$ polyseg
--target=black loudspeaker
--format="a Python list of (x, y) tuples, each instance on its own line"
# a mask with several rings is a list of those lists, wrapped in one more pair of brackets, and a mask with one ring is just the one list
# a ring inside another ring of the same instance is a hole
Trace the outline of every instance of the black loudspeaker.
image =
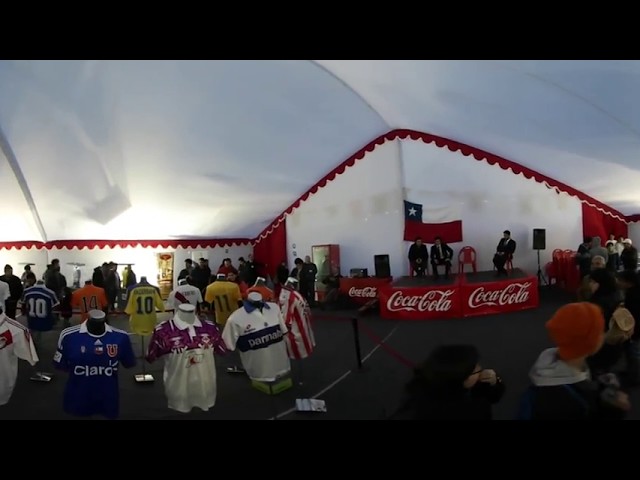
[(375, 272), (375, 276), (379, 278), (387, 278), (391, 277), (390, 264), (389, 255), (374, 255)]
[(533, 250), (546, 250), (546, 229), (533, 229)]

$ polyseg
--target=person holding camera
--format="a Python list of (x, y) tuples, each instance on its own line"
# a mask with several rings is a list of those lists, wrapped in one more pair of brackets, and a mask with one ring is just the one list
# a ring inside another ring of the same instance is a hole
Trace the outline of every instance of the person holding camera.
[(549, 335), (556, 346), (545, 350), (540, 354), (530, 372), (531, 385), (521, 398), (520, 409), (517, 418), (521, 420), (572, 420), (623, 419), (631, 407), (628, 395), (621, 390), (617, 377), (612, 374), (603, 374), (593, 378), (587, 362), (588, 358), (600, 351), (605, 341), (605, 319), (601, 308), (594, 304), (585, 302), (567, 304), (560, 308), (546, 324)]

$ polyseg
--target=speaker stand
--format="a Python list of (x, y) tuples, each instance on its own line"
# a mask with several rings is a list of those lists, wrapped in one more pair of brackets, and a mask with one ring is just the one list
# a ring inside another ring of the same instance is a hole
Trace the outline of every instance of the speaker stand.
[(548, 282), (544, 276), (541, 268), (540, 253), (540, 249), (537, 249), (537, 272), (538, 284), (539, 288), (543, 283), (545, 286), (549, 286)]

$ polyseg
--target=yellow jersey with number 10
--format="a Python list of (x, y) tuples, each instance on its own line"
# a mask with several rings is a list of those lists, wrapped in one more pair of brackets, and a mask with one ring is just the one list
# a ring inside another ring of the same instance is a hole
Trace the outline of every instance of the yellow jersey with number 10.
[(164, 312), (164, 305), (158, 288), (149, 284), (137, 284), (128, 290), (128, 299), (125, 311), (130, 317), (130, 324), (132, 332), (138, 335), (148, 336), (152, 334), (157, 324), (157, 315), (156, 311)]
[(213, 306), (215, 313), (215, 319), (217, 324), (223, 326), (226, 324), (227, 320), (232, 313), (239, 308), (238, 303), (242, 298), (239, 286), (235, 283), (224, 280), (217, 280), (208, 286), (205, 293), (205, 301)]

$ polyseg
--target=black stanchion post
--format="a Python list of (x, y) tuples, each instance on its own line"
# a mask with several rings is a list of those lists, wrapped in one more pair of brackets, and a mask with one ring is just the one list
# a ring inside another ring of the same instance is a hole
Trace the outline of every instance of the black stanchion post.
[(358, 318), (353, 316), (352, 321), (352, 325), (353, 329), (354, 337), (355, 350), (357, 359), (358, 370), (362, 370), (363, 366), (361, 351), (360, 339), (359, 332)]

